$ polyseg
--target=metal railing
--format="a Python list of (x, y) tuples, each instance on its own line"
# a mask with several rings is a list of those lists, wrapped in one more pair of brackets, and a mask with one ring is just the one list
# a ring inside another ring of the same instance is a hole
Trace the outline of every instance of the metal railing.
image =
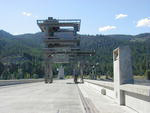
[(61, 23), (67, 23), (80, 24), (81, 23), (81, 19), (54, 19), (50, 20), (37, 20), (38, 25), (39, 24), (44, 24), (42, 23), (47, 22), (51, 23), (52, 21), (52, 23), (56, 22)]

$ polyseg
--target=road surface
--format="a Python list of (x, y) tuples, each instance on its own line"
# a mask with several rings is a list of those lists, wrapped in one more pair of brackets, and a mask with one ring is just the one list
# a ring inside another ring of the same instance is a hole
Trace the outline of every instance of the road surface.
[(57, 80), (57, 83), (55, 80), (53, 84), (46, 84), (43, 82), (26, 84), (22, 84), (10, 86), (6, 86), (0, 87), (0, 113), (83, 113), (83, 108), (78, 91), (77, 87), (72, 81), (62, 80), (61, 81)]
[[(26, 84), (22, 84), (6, 86), (1, 86), (0, 89), (0, 113), (135, 113), (135, 112), (126, 107), (122, 107), (118, 105), (111, 99), (107, 97), (102, 95), (91, 87), (86, 84), (88, 83), (82, 84), (78, 84), (78, 85), (73, 83), (73, 80), (55, 80), (53, 84), (46, 84), (43, 82), (34, 83)], [(85, 112), (87, 109), (84, 108), (88, 108), (89, 111)]]

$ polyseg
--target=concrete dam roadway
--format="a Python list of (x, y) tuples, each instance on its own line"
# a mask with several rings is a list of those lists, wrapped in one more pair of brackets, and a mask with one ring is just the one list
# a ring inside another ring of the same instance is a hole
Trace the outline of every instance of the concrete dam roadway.
[(68, 80), (55, 80), (53, 84), (46, 84), (43, 82), (29, 83), (25, 84), (21, 84), (5, 86), (1, 86), (0, 89), (0, 113), (136, 113), (136, 112), (124, 106), (120, 106), (113, 101), (112, 99), (100, 94), (99, 91), (90, 86), (89, 83), (79, 84), (74, 84), (72, 79)]

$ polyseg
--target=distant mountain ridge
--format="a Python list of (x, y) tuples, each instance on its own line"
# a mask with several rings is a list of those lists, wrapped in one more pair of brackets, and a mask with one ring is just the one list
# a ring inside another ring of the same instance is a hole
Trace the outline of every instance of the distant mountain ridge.
[[(140, 33), (142, 34), (135, 35), (131, 35), (119, 34), (105, 35), (98, 35), (100, 34), (94, 35), (85, 35), (79, 34), (83, 37), (105, 37), (118, 38), (116, 39), (121, 38), (126, 39), (141, 38), (150, 38), (150, 33)], [(13, 35), (3, 30), (0, 30), (0, 38), (5, 38), (3, 37), (10, 38), (28, 38), (40, 36), (38, 37), (44, 37), (44, 33), (40, 32), (35, 33), (31, 34), (30, 33), (17, 35)], [(60, 35), (64, 35), (66, 34), (60, 33)]]
[[(133, 35), (125, 35), (121, 34), (107, 35), (98, 35), (100, 34), (94, 35), (88, 35), (78, 34), (81, 38), (81, 49), (86, 50), (94, 50), (96, 51), (96, 55), (89, 58), (83, 58), (88, 60), (91, 64), (95, 64), (97, 62), (101, 63), (100, 64), (98, 70), (101, 74), (106, 74), (108, 70), (112, 73), (113, 66), (112, 63), (112, 51), (119, 46), (125, 45), (129, 45), (132, 50), (133, 64), (133, 73), (137, 75), (138, 74), (143, 74), (146, 68), (145, 61), (146, 63), (146, 51), (148, 47), (150, 51), (150, 33), (141, 33), (143, 34)], [(33, 34), (31, 34), (13, 35), (3, 30), (0, 30), (0, 62), (5, 62), (9, 61), (9, 63), (20, 63), (20, 61), (25, 62), (35, 62), (31, 60), (34, 59), (39, 59), (43, 60), (43, 52), (42, 47), (43, 49), (44, 45), (42, 38), (44, 37), (44, 33), (40, 32)], [(68, 38), (72, 37), (71, 34), (67, 34), (60, 33), (59, 36), (63, 37)]]
[(3, 30), (0, 30), (0, 38), (12, 38), (15, 37), (11, 34)]

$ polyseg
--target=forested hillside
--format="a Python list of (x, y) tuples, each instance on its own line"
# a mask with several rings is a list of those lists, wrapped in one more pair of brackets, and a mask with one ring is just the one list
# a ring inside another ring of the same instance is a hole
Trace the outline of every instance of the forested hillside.
[[(0, 77), (1, 79), (30, 78), (36, 78), (43, 77), (44, 73), (44, 65), (42, 53), (42, 49), (44, 46), (42, 39), (45, 35), (43, 33), (29, 34), (17, 35), (15, 36), (8, 33), (2, 30), (0, 30)], [(97, 74), (106, 75), (110, 75), (112, 76), (113, 67), (112, 62), (112, 51), (119, 46), (124, 45), (128, 45), (130, 46), (132, 50), (132, 54), (133, 68), (134, 75), (142, 75), (145, 73), (146, 69), (146, 56), (148, 51), (149, 53), (150, 43), (150, 33), (143, 33), (145, 34), (134, 35), (136, 36), (130, 35), (95, 35), (97, 36), (91, 35), (80, 35), (81, 39), (81, 49), (95, 50), (97, 55), (89, 57), (83, 59), (90, 62), (90, 63), (89, 67), (94, 65), (97, 64), (96, 66), (96, 70)], [(70, 66), (66, 65), (65, 66), (66, 70), (66, 74), (71, 74), (71, 69), (68, 72), (68, 68), (71, 68)], [(54, 65), (54, 74), (56, 74), (56, 71), (57, 65)], [(92, 70), (89, 70), (89, 74), (90, 72)]]

